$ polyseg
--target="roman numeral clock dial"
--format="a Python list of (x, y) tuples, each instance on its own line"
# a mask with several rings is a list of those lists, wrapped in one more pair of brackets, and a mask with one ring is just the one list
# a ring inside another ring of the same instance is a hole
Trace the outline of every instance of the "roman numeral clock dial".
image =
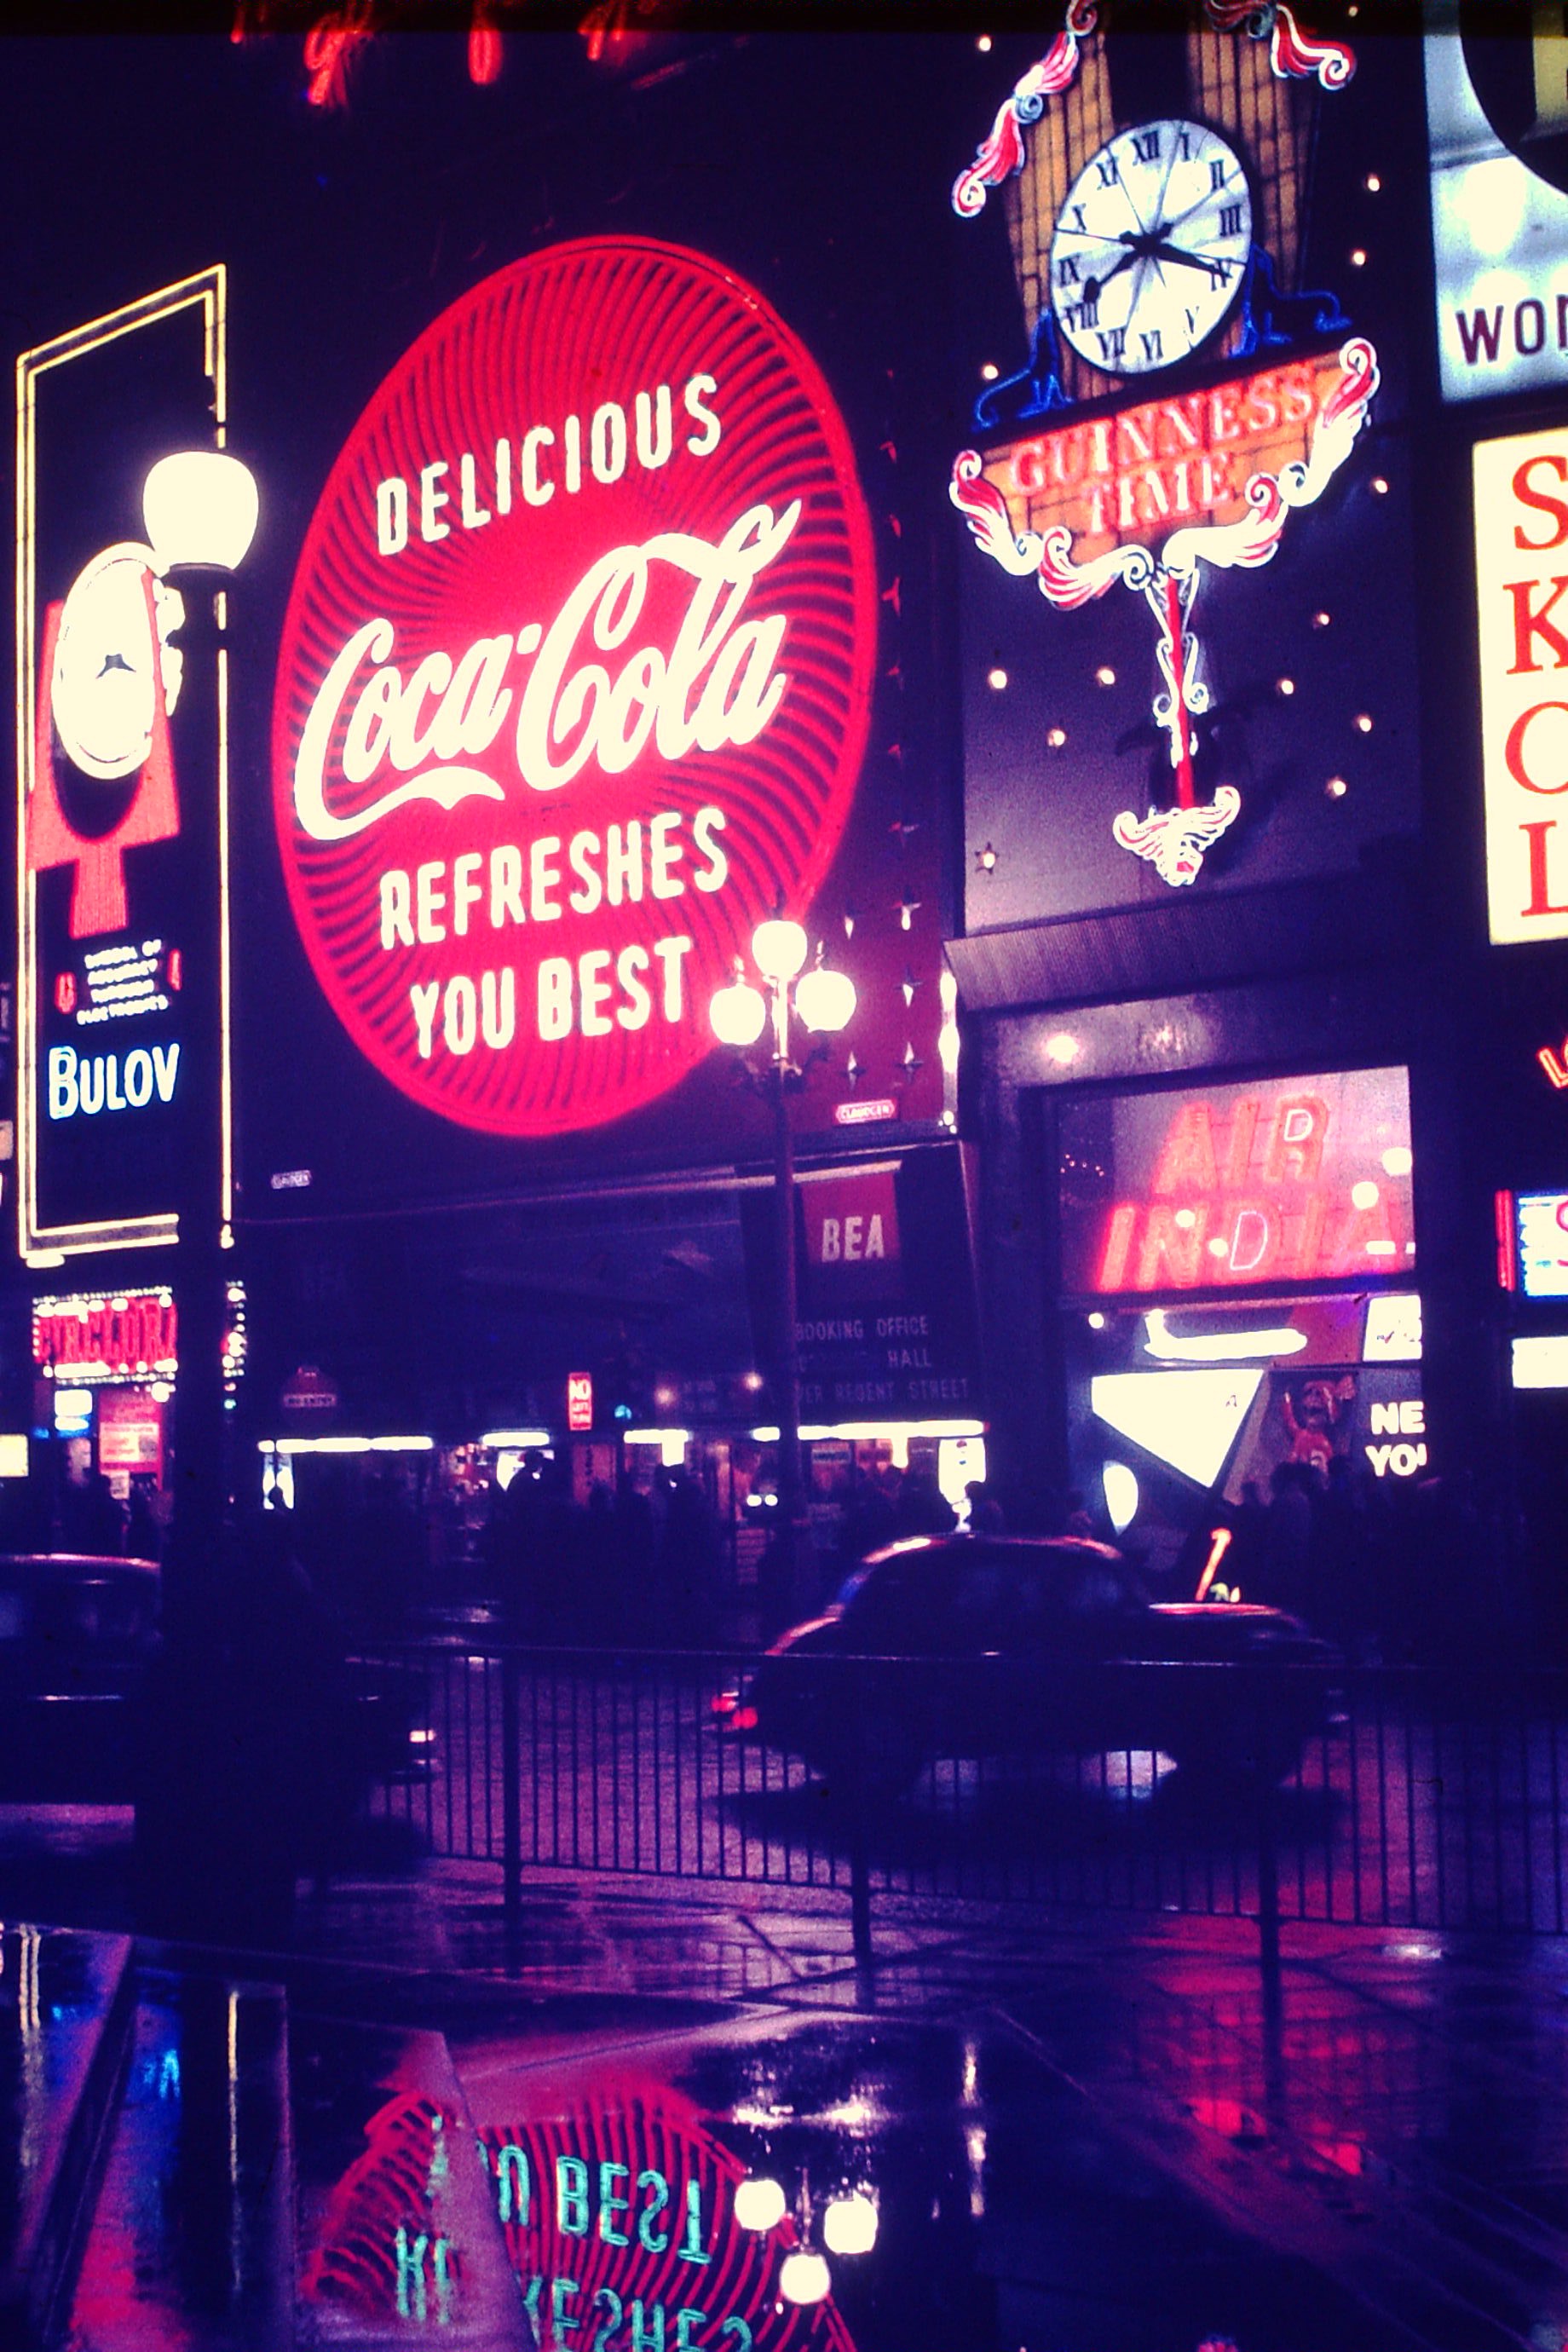
[(1092, 157), (1069, 191), (1056, 226), (1049, 254), (1050, 299), (1060, 331), (1071, 347), (1093, 365), (1116, 375), (1137, 375), (1165, 367), (1189, 355), (1222, 323), (1239, 289), (1251, 243), (1251, 201), (1245, 171), (1234, 150), (1216, 133), (1196, 123), (1169, 119), (1121, 131)]

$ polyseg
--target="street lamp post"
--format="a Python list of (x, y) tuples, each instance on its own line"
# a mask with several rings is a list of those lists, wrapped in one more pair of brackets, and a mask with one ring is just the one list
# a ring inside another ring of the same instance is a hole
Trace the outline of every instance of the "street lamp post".
[(788, 1095), (803, 1076), (793, 1049), (792, 1020), (817, 1036), (841, 1032), (854, 1014), (857, 994), (848, 976), (817, 963), (805, 971), (810, 943), (802, 926), (781, 916), (760, 924), (752, 937), (752, 955), (763, 986), (760, 990), (746, 979), (740, 958), (733, 983), (714, 994), (710, 1006), (710, 1025), (721, 1042), (744, 1053), (771, 1030), (765, 1080), (773, 1115), (778, 1334), (775, 1381), (778, 1420), (778, 1502), (792, 1601), (801, 1566), (802, 1492), (799, 1453), (800, 1398), (793, 1134)]
[(184, 614), (174, 632), (184, 657), (180, 740), (192, 787), (182, 794), (182, 817), (198, 880), (190, 918), (185, 1053), (194, 1104), (183, 1152), (178, 1206), (181, 1267), (176, 1286), (179, 1329), (175, 1394), (175, 1481), (168, 1600), (177, 1616), (215, 1573), (226, 1501), (223, 1356), (228, 1317), (223, 1223), (226, 939), (220, 898), (226, 751), (221, 718), (226, 614), (217, 593), (247, 552), (258, 514), (256, 481), (239, 460), (216, 450), (192, 450), (166, 457), (152, 467), (143, 488), (143, 513), (157, 574), (183, 598)]

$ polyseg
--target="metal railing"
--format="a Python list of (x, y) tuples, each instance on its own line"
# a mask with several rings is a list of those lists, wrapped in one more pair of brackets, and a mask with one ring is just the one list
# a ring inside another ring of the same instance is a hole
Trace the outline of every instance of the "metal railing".
[(763, 1716), (816, 1759), (735, 1734), (726, 1700), (759, 1669), (755, 1656), (542, 1650), (455, 1644), (379, 1647), (368, 1660), (434, 1735), (426, 1769), (379, 1781), (372, 1810), (408, 1823), (433, 1855), (495, 1863), (514, 1906), (527, 1870), (577, 1870), (763, 1888), (836, 1890), (850, 1899), (858, 1955), (869, 1960), (872, 1906), (911, 1897), (1231, 1916), (1257, 1921), (1268, 1959), (1283, 1920), (1395, 1928), (1568, 1933), (1563, 1793), (1568, 1785), (1568, 1675), (1517, 1673), (1466, 1682), (1414, 1671), (1194, 1664), (1092, 1666), (1047, 1678), (1016, 1662), (825, 1659), (771, 1662)]

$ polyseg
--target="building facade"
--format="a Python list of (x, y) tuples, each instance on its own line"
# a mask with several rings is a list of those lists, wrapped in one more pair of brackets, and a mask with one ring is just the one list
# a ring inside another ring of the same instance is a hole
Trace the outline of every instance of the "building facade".
[[(760, 1572), (794, 1339), (822, 1577), (899, 1483), (939, 1517), (981, 1477), (1015, 1525), (1085, 1524), (1135, 1549), (1159, 1589), (1267, 1587), (1354, 1633), (1551, 1621), (1559, 1475), (1563, 937), (1557, 549), (1568, 520), (1555, 49), (1461, 8), (1364, 29), (1349, 9), (1071, 4), (1002, 34), (588, 28), (586, 35), (293, 35), (17, 48), (12, 106), (30, 124), (29, 246), (8, 262), (17, 382), (16, 1116), (6, 1423), (47, 1518), (93, 1474), (167, 1492), (182, 1277), (205, 1234), (220, 1251), (235, 1481), (309, 1506), (418, 1509), (427, 1594), (470, 1577), (498, 1475), (548, 1454), (572, 1497), (690, 1481), (717, 1521), (733, 1589)], [(794, 1056), (795, 1276), (785, 1293), (766, 1043), (749, 1076), (708, 1012), (778, 913), (856, 990), (854, 1019)], [(238, 567), (205, 574), (158, 520), (156, 462), (190, 452), (243, 457), (259, 516)], [(132, 119), (159, 166), (107, 227), (100, 167)]]

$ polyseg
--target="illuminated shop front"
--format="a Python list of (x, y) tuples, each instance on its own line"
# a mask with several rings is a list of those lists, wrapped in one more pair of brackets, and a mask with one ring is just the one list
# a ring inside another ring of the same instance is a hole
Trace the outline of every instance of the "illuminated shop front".
[[(396, 1490), (430, 1530), (432, 1601), (484, 1593), (484, 1534), (500, 1489), (526, 1466), (582, 1509), (600, 1508), (624, 1487), (659, 1499), (676, 1473), (700, 1495), (721, 1549), (721, 1598), (744, 1609), (777, 1515), (778, 1434), (772, 1377), (777, 1288), (771, 1179), (730, 1171), (653, 1186), (634, 1196), (552, 1199), (416, 1223), (400, 1219), (337, 1235), (271, 1234), (256, 1261), (271, 1305), (253, 1364), (265, 1489), (309, 1512), (321, 1499)], [(936, 1143), (803, 1167), (797, 1189), (798, 1318), (807, 1507), (819, 1580), (832, 1577), (858, 1485), (942, 1493), (961, 1513), (985, 1468), (968, 1221), (957, 1148)]]
[(177, 1312), (172, 1290), (161, 1287), (143, 1291), (40, 1297), (33, 1308), (32, 1356), (37, 1391), (34, 1433), (63, 1442), (68, 1467), (79, 1486), (89, 1468), (104, 1474), (120, 1500), (128, 1497), (132, 1477), (160, 1494), (165, 1484), (165, 1453), (177, 1360)]
[(1156, 1577), (1208, 1554), (1216, 1527), (1231, 1528), (1241, 1507), (1262, 1508), (1279, 1489), (1281, 1465), (1300, 1465), (1325, 1487), (1336, 1461), (1362, 1486), (1415, 1482), (1432, 1472), (1421, 1386), (1421, 1298), (1410, 1286), (1416, 1270), (1407, 1076), (1404, 1069), (1382, 1068), (1192, 1089), (1110, 1094), (1064, 1102), (1058, 1124), (1062, 1299), (1073, 1478), (1121, 1535), (1130, 1528)]
[[(162, 1496), (169, 1485), (174, 1384), (178, 1367), (178, 1307), (173, 1288), (163, 1285), (136, 1289), (40, 1295), (33, 1301), (31, 1354), (35, 1385), (34, 1442), (63, 1441), (68, 1473), (79, 1485), (89, 1468), (104, 1475), (118, 1499), (126, 1500), (134, 1478), (149, 1495)], [(246, 1359), (246, 1297), (242, 1284), (227, 1285), (228, 1323), (222, 1363), (226, 1397), (237, 1401)]]

